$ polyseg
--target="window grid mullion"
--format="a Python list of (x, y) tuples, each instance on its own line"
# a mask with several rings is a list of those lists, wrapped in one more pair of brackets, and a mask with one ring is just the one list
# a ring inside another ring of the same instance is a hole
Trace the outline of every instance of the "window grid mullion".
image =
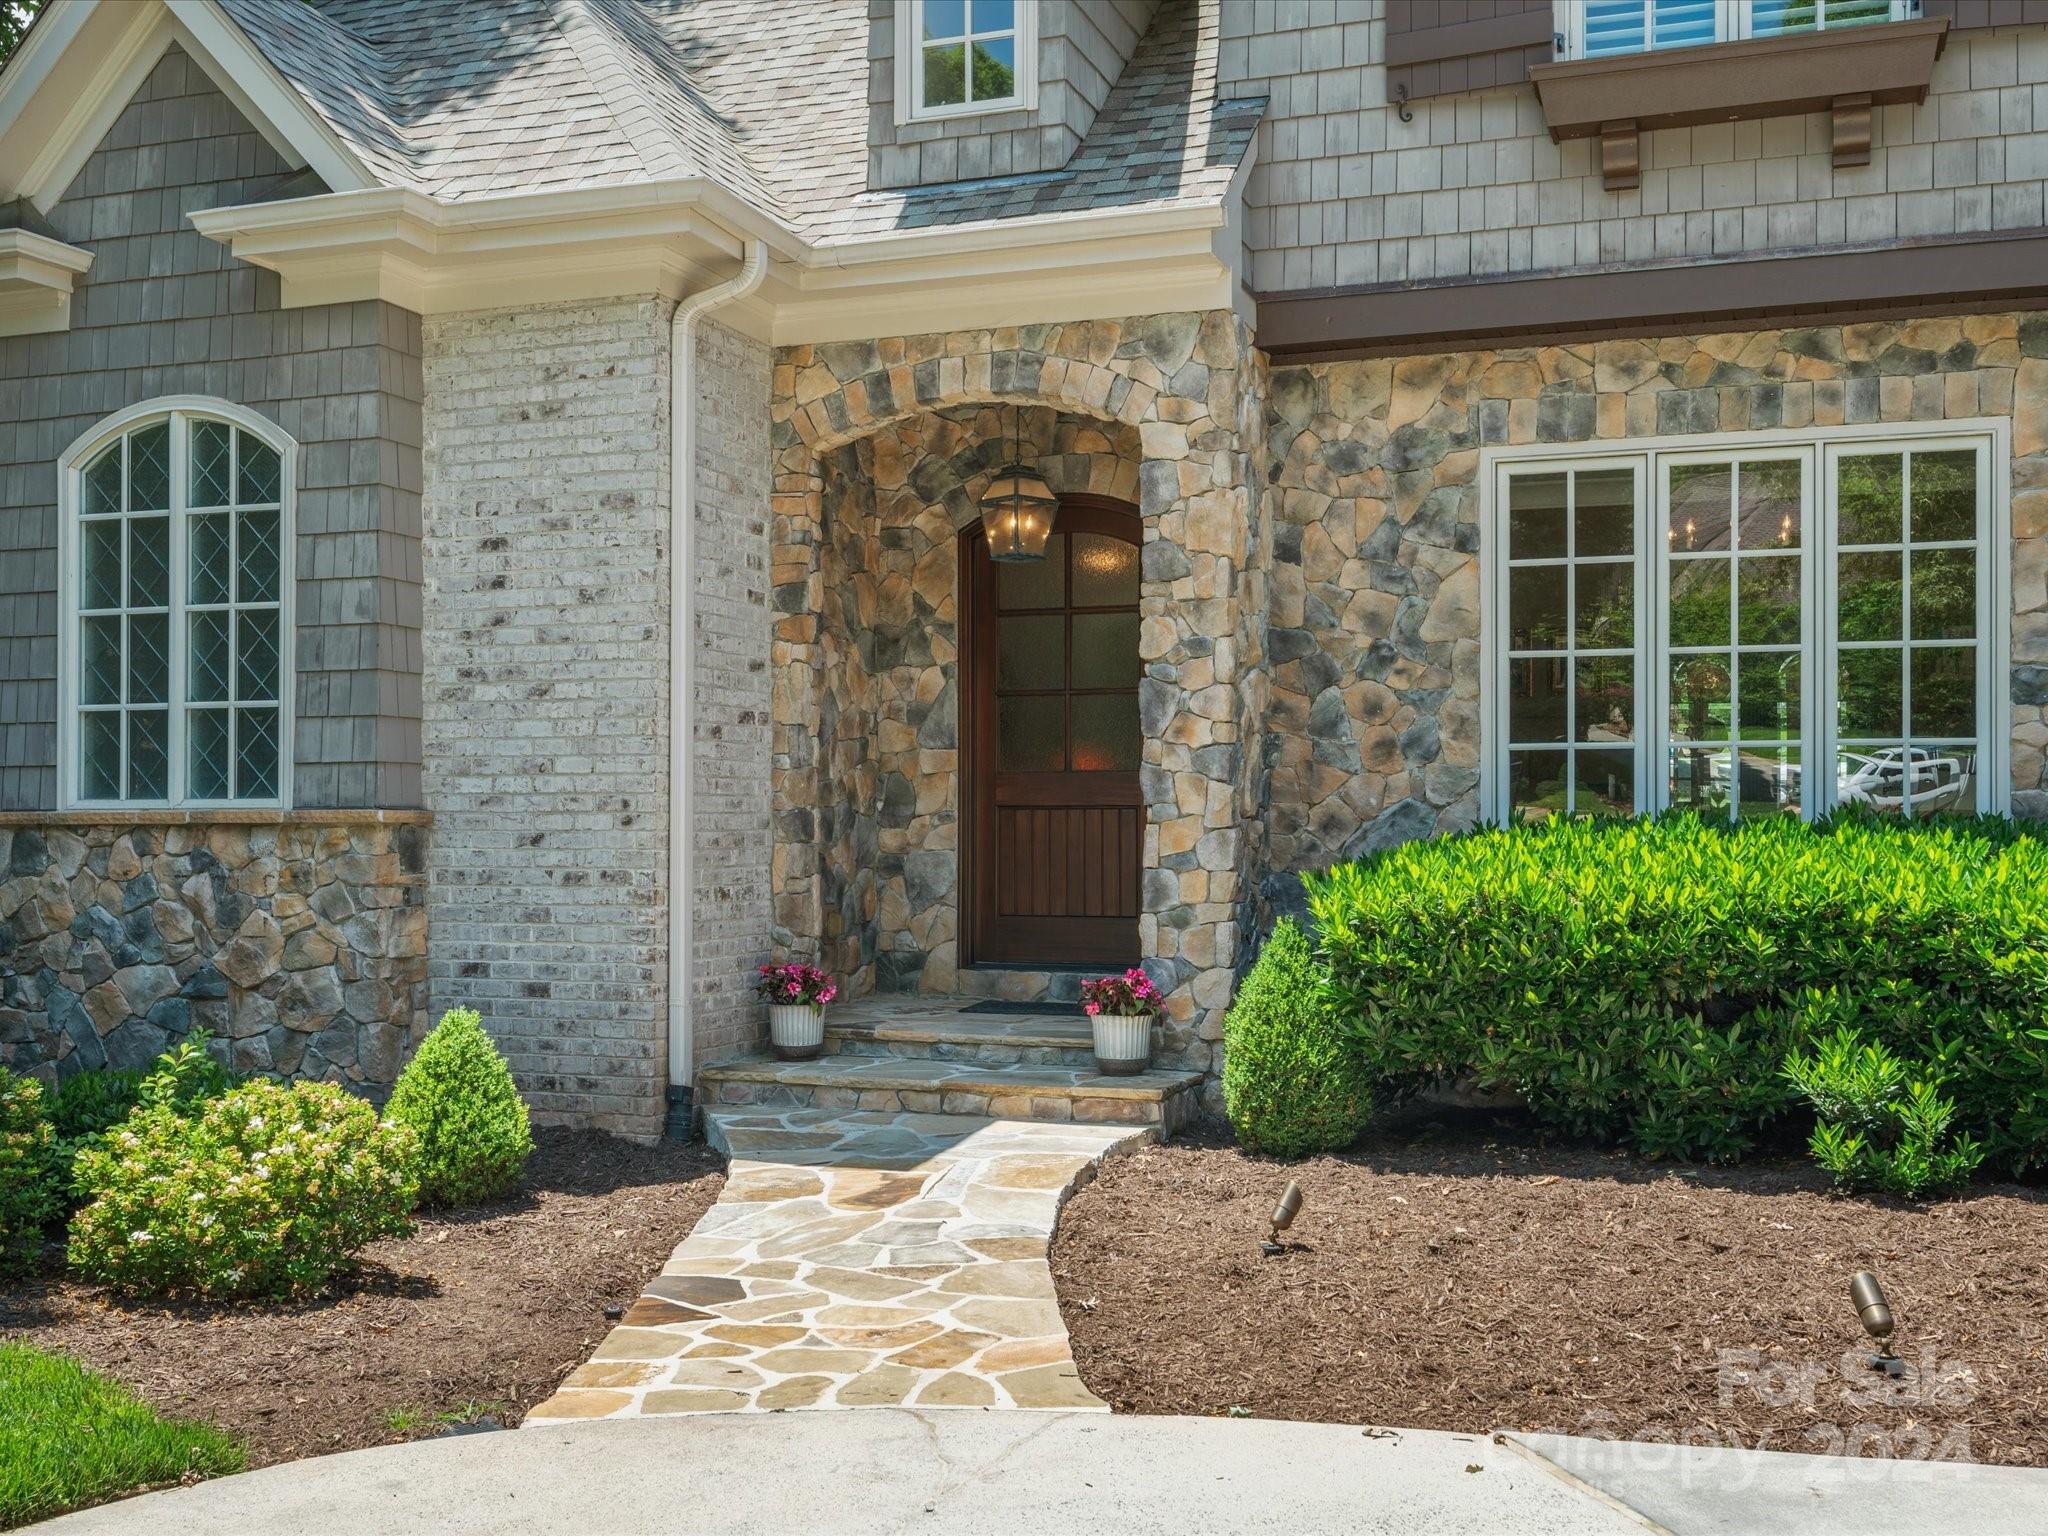
[(185, 737), (186, 713), (186, 668), (190, 621), (186, 603), (189, 594), (186, 523), (189, 497), (188, 464), (189, 418), (179, 413), (170, 417), (170, 570), (167, 586), (172, 616), (166, 620), (169, 633), (169, 715), (167, 739), (170, 758), (164, 781), (170, 805), (184, 804), (187, 797)]

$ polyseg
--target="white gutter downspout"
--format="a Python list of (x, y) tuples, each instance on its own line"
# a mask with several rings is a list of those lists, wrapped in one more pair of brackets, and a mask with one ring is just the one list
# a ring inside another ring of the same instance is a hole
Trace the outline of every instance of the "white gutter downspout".
[(672, 321), (671, 523), (670, 534), (669, 846), (668, 1005), (669, 1082), (672, 1087), (691, 1087), (694, 1075), (691, 1016), (694, 873), (694, 637), (696, 554), (694, 481), (696, 430), (694, 350), (697, 322), (707, 311), (751, 295), (767, 276), (768, 250), (763, 239), (749, 238), (738, 274), (679, 303)]

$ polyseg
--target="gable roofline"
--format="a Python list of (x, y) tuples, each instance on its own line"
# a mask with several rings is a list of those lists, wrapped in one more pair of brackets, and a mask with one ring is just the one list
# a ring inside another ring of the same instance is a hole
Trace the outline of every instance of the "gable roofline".
[(376, 186), (378, 180), (213, 0), (147, 0), (142, 5), (114, 0), (70, 0), (45, 10), (0, 75), (0, 165), (21, 168), (19, 175), (0, 185), (0, 199), (22, 198), (43, 213), (58, 201), (156, 65), (173, 45), (180, 46), (293, 168), (310, 167), (328, 186), (345, 191)]

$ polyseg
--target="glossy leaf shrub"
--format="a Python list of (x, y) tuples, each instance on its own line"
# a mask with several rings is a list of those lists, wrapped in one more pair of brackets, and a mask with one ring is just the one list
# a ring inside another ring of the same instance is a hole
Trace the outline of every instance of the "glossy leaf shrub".
[(1931, 1066), (1955, 1101), (1955, 1127), (1981, 1140), (1990, 1166), (2021, 1173), (2048, 1156), (2048, 843), (2029, 826), (1995, 818), (1905, 823), (1858, 815), (1815, 826), (1784, 817), (1724, 826), (1685, 813), (1640, 821), (1551, 821), (1409, 844), (1305, 880), (1339, 1015), (1373, 1080), (1395, 1095), (1461, 1077), (1519, 1093), (1542, 1122), (1571, 1134), (1625, 1142), (1651, 1155), (1735, 1158), (1795, 1099), (1782, 1065), (1850, 1009), (1871, 1039)]
[(409, 1233), (417, 1191), (414, 1135), (334, 1084), (257, 1080), (207, 1102), (189, 1118), (166, 1106), (142, 1108), (79, 1157), (76, 1176), (90, 1200), (72, 1219), (68, 1257), (76, 1272), (130, 1294), (190, 1294), (214, 1298), (288, 1295), (317, 1289), (369, 1241)]
[(1373, 1091), (1361, 1058), (1346, 1039), (1324, 995), (1322, 971), (1305, 936), (1293, 922), (1282, 919), (1266, 943), (1226, 1016), (1223, 1081), (1226, 1109), (1239, 1141), (1251, 1151), (1291, 1157), (1344, 1148), (1357, 1139), (1370, 1117)]
[(414, 1132), (418, 1142), (418, 1169), (421, 1199), (432, 1206), (469, 1204), (503, 1195), (515, 1185), (533, 1148), (528, 1112), (504, 1060), (474, 1010), (459, 1008), (446, 1012), (401, 1074), (386, 1108), (391, 1118)]
[(1964, 1183), (1982, 1159), (1982, 1148), (1970, 1134), (1949, 1135), (1956, 1105), (1943, 1095), (1924, 1064), (1911, 1063), (1846, 1026), (1815, 1042), (1811, 1053), (1793, 1052), (1783, 1073), (1814, 1110), (1817, 1122), (1808, 1146), (1816, 1161), (1845, 1189), (1888, 1193), (1911, 1198), (1944, 1192)]

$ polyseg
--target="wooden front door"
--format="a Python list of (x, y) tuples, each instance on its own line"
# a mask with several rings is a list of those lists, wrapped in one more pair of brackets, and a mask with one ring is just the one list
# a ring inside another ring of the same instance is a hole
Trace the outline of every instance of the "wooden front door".
[(1092, 498), (1063, 499), (1043, 562), (996, 564), (979, 526), (963, 535), (965, 720), (962, 788), (968, 839), (963, 907), (964, 955), (968, 964), (1124, 966), (1136, 964), (1143, 804), (1139, 784), (1139, 515), (1124, 504)]

